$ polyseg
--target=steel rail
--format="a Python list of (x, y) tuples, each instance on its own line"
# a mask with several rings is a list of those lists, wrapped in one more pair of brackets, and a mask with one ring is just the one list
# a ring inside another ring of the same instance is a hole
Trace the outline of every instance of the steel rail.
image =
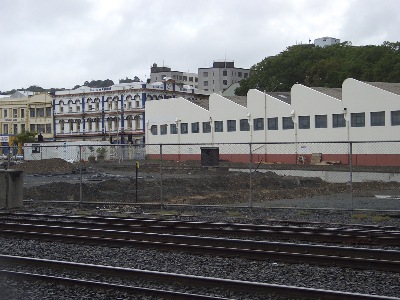
[(393, 300), (399, 300), (399, 298), (384, 296), (372, 295), (337, 291), (291, 286), (227, 279), (181, 274), (152, 271), (99, 265), (76, 263), (60, 261), (32, 258), (4, 255), (0, 255), (0, 261), (3, 265), (8, 264), (26, 265), (60, 269), (65, 270), (65, 269), (82, 272), (116, 276), (121, 277), (138, 278), (146, 280), (152, 280), (161, 282), (176, 283), (192, 286), (223, 288), (229, 290), (236, 290), (259, 294), (268, 294), (273, 293), (287, 296), (309, 298), (335, 299), (370, 299)]
[(369, 249), (365, 248), (344, 247), (325, 245), (305, 244), (281, 242), (248, 240), (231, 238), (211, 237), (187, 235), (164, 234), (135, 231), (121, 230), (119, 226), (111, 228), (107, 223), (105, 228), (103, 224), (95, 223), (78, 223), (67, 222), (68, 227), (57, 225), (50, 225), (52, 221), (46, 221), (32, 224), (27, 223), (23, 224), (17, 223), (0, 223), (0, 229), (4, 230), (24, 232), (36, 232), (95, 237), (101, 237), (113, 239), (121, 239), (143, 241), (149, 241), (166, 243), (185, 244), (219, 247), (237, 248), (268, 251), (283, 252), (293, 252), (307, 254), (314, 254), (332, 256), (336, 256), (385, 260), (391, 260), (395, 261), (400, 260), (400, 251), (394, 250)]
[(163, 299), (192, 300), (209, 300), (213, 299), (220, 300), (230, 300), (232, 299), (214, 296), (200, 295), (180, 292), (176, 292), (164, 290), (147, 288), (143, 287), (122, 285), (96, 281), (85, 280), (66, 277), (51, 276), (33, 273), (12, 271), (4, 270), (0, 270), (0, 274), (8, 277), (9, 278), (13, 278), (21, 280), (29, 280), (37, 282), (39, 280), (45, 282), (49, 282), (66, 285), (83, 286), (83, 287), (121, 292), (135, 295), (139, 293), (139, 294), (157, 297), (162, 297)]
[[(102, 224), (103, 228), (106, 228), (106, 222), (112, 226), (108, 228), (118, 228), (122, 230), (132, 230), (156, 232), (168, 232), (176, 234), (195, 233), (204, 234), (250, 236), (289, 240), (296, 239), (308, 241), (345, 243), (352, 244), (372, 244), (400, 246), (400, 231), (389, 231), (381, 229), (366, 230), (350, 229), (326, 228), (303, 227), (247, 224), (227, 223), (189, 222), (147, 219), (115, 218), (107, 218), (72, 216), (66, 216), (66, 220), (80, 220), (92, 223), (88, 227), (95, 226), (93, 223)], [(18, 218), (7, 218), (3, 216), (3, 220), (13, 221), (17, 222)], [(59, 225), (69, 225), (68, 221), (59, 220)], [(40, 224), (44, 220), (32, 220), (31, 223)], [(45, 215), (36, 215), (36, 217), (49, 217)]]
[(125, 246), (158, 249), (172, 251), (186, 251), (194, 254), (198, 254), (202, 255), (206, 254), (220, 256), (237, 257), (260, 260), (270, 259), (280, 261), (295, 263), (305, 263), (329, 266), (340, 266), (361, 269), (369, 269), (382, 270), (392, 272), (400, 272), (400, 261), (396, 260), (365, 258), (360, 258), (319, 254), (301, 253), (294, 251), (288, 252), (268, 250), (252, 249), (233, 247), (204, 245), (181, 243), (166, 242), (154, 240), (146, 240), (128, 239), (130, 232), (121, 232), (124, 236), (121, 238), (107, 237), (107, 231), (95, 230), (98, 235), (95, 237), (89, 237), (86, 233), (91, 232), (85, 229), (85, 234), (79, 235), (43, 232), (0, 230), (0, 236), (17, 237), (31, 239), (40, 239), (48, 241), (57, 241), (71, 243), (80, 243), (113, 247), (121, 247)]
[[(184, 221), (164, 219), (144, 218), (120, 218), (116, 217), (94, 216), (51, 214), (46, 214), (23, 212), (11, 212), (2, 211), (0, 214), (0, 218), (9, 216), (16, 217), (44, 217), (50, 219), (57, 219), (61, 218), (77, 220), (85, 220), (92, 221), (96, 220), (100, 222), (108, 222), (113, 223), (117, 221), (120, 223), (126, 223), (130, 224), (135, 223), (165, 223), (171, 226), (183, 224), (193, 224), (193, 226), (201, 225), (216, 226), (233, 226), (245, 228), (262, 228), (263, 226), (267, 228), (272, 225), (260, 224), (247, 224), (237, 223), (217, 222), (195, 221)], [(330, 228), (351, 227), (357, 227), (365, 229), (390, 231), (400, 231), (400, 227), (390, 226), (385, 226), (366, 224), (353, 224), (331, 223), (291, 220), (267, 219), (263, 219), (260, 221), (267, 222), (276, 223), (280, 225), (285, 224), (300, 226), (300, 225), (319, 226), (330, 226)], [(176, 217), (182, 216), (180, 214)]]

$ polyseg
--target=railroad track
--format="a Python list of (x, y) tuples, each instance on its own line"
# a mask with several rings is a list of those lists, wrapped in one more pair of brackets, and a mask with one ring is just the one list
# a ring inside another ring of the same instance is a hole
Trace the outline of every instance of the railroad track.
[(297, 297), (308, 299), (366, 299), (397, 300), (400, 298), (327, 290), (281, 285), (208, 277), (133, 269), (117, 267), (51, 260), (5, 255), (0, 255), (0, 261), (3, 268), (7, 267), (22, 266), (26, 269), (40, 267), (41, 272), (46, 272), (46, 269), (80, 272), (85, 279), (62, 276), (52, 276), (44, 274), (33, 273), (25, 271), (15, 271), (7, 269), (0, 270), (0, 275), (6, 276), (19, 279), (50, 282), (55, 282), (59, 284), (71, 284), (100, 289), (111, 289), (115, 291), (134, 294), (138, 293), (170, 299), (229, 299), (216, 295), (211, 296), (192, 293), (170, 291), (153, 288), (147, 288), (113, 283), (96, 280), (96, 281), (87, 279), (89, 273), (104, 276), (107, 278), (114, 277), (145, 280), (159, 282), (174, 285), (178, 284), (191, 287), (212, 288), (229, 291), (230, 296), (232, 294), (232, 290), (260, 297), (273, 294), (280, 295), (287, 297)]
[[(400, 251), (320, 245), (280, 242), (249, 240), (233, 238), (188, 235), (165, 233), (159, 233), (160, 222), (156, 227), (153, 223), (154, 220), (140, 220), (151, 226), (133, 226), (122, 222), (138, 221), (138, 220), (113, 218), (67, 217), (68, 220), (28, 219), (17, 216), (7, 218), (3, 215), (0, 221), (0, 236), (63, 242), (120, 247), (130, 247), (153, 248), (165, 250), (182, 251), (204, 255), (204, 254), (262, 260), (268, 259), (296, 263), (305, 263), (330, 266), (332, 265), (355, 268), (382, 270), (393, 272), (400, 272)], [(248, 232), (255, 229), (244, 229)], [(49, 218), (45, 214), (40, 217)], [(153, 232), (148, 232), (152, 229), (157, 229)], [(175, 230), (177, 224), (173, 222)], [(219, 223), (211, 223), (217, 226)], [(251, 227), (259, 225), (247, 225)], [(240, 226), (245, 224), (234, 224)], [(147, 231), (142, 231), (145, 227)], [(192, 226), (194, 222), (190, 222)]]
[[(97, 217), (33, 214), (23, 213), (0, 213), (0, 222), (15, 222), (22, 221), (29, 218), (31, 224), (45, 225), (44, 220), (51, 221), (53, 225), (66, 226), (74, 223), (71, 222), (81, 222), (87, 224), (86, 226), (96, 228), (99, 226), (104, 229), (121, 230), (178, 234), (191, 234), (246, 237), (253, 237), (265, 239), (284, 240), (295, 240), (326, 243), (359, 244), (389, 246), (400, 246), (400, 228), (394, 227), (366, 226), (356, 225), (357, 228), (348, 228), (343, 225), (335, 224), (331, 228), (315, 226), (283, 225), (269, 225), (226, 223), (197, 222), (153, 219), (131, 218)], [(308, 225), (303, 222), (302, 225)], [(318, 223), (310, 223), (315, 225)]]

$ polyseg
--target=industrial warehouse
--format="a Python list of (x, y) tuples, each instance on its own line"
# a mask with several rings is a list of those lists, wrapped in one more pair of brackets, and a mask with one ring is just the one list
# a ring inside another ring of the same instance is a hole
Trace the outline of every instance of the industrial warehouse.
[[(257, 143), (266, 145), (254, 146), (252, 152), (255, 157), (254, 161), (296, 163), (301, 153), (303, 159), (310, 159), (311, 153), (320, 153), (331, 161), (348, 162), (348, 148), (335, 149), (324, 143), (349, 142), (387, 142), (399, 140), (400, 134), (399, 130), (400, 120), (400, 83), (381, 83), (363, 82), (350, 78), (345, 80), (341, 89), (307, 87), (300, 84), (293, 85), (290, 93), (274, 92), (262, 92), (254, 89), (249, 91), (247, 97), (235, 97), (229, 98), (216, 94), (211, 95), (205, 106), (183, 98), (163, 99), (146, 103), (146, 142), (150, 144), (183, 144), (168, 148), (169, 152), (164, 154), (173, 159), (178, 156), (182, 160), (199, 159), (200, 148), (189, 144), (198, 143), (212, 145), (230, 143)], [(400, 166), (400, 156), (396, 147), (383, 147), (378, 150), (366, 148), (362, 150), (362, 165), (380, 165), (380, 157), (384, 156), (385, 164)], [(221, 158), (233, 161), (248, 161), (248, 150), (238, 147), (234, 151), (230, 145), (221, 145), (219, 151)], [(293, 147), (283, 149), (272, 144), (292, 143)]]

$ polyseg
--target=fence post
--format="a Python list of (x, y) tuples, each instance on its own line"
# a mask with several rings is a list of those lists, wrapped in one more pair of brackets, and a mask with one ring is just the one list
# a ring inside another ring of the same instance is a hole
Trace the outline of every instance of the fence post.
[(249, 158), (249, 199), (249, 206), (251, 209), (253, 205), (252, 202), (252, 145), (253, 144), (249, 143), (249, 153), (250, 157)]
[(350, 182), (349, 181), (350, 191), (351, 204), (351, 208), (352, 212), (354, 210), (353, 195), (353, 184), (352, 175), (353, 177), (352, 170), (352, 162), (353, 148), (353, 144), (351, 141), (349, 144), (349, 155), (350, 153), (349, 162), (349, 170), (350, 174), (349, 178)]
[(7, 169), (11, 168), (10, 167), (11, 154), (10, 150), (11, 152), (11, 148), (12, 147), (8, 146), (8, 156), (7, 165)]
[(79, 145), (79, 158), (80, 174), (80, 197), (79, 195), (80, 208), (82, 205), (83, 197), (83, 193), (82, 188), (83, 190), (82, 183), (82, 147), (83, 146)]
[(160, 144), (160, 197), (161, 207), (165, 206), (164, 205), (163, 196), (163, 188), (162, 171), (162, 165), (163, 159), (162, 148), (162, 144)]

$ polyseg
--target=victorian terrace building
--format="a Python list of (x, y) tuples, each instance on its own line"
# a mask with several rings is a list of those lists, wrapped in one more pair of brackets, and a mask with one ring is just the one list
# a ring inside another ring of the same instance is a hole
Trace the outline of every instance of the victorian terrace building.
[(114, 143), (129, 143), (140, 144), (145, 142), (145, 110), (146, 102), (162, 99), (182, 97), (194, 101), (208, 101), (209, 94), (200, 93), (197, 89), (186, 89), (178, 87), (173, 80), (169, 81), (157, 82), (147, 84), (140, 82), (117, 84), (110, 87), (100, 88), (92, 88), (84, 86), (74, 90), (65, 90), (56, 92), (53, 101), (54, 117), (55, 139), (66, 141), (89, 140), (97, 141), (104, 140), (108, 140)]

